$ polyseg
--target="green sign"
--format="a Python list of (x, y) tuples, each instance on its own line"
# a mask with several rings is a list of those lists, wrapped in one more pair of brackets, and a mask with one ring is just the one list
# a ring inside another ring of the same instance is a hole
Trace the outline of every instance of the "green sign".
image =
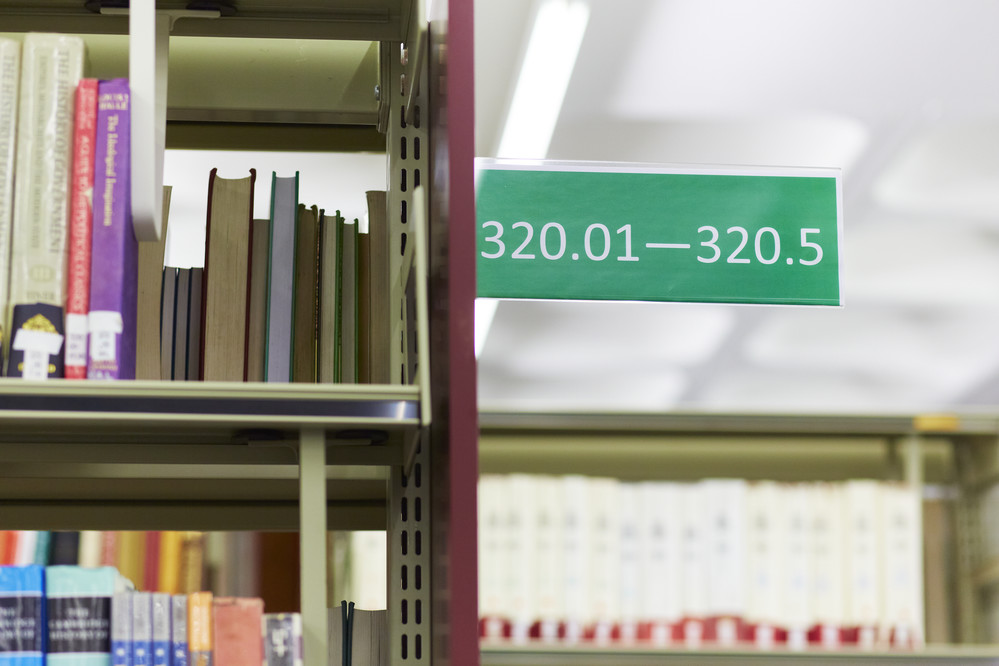
[(593, 163), (527, 162), (479, 160), (476, 165), (478, 295), (482, 297), (542, 299), (624, 300), (821, 305), (840, 305), (841, 194), (838, 169), (682, 168)]

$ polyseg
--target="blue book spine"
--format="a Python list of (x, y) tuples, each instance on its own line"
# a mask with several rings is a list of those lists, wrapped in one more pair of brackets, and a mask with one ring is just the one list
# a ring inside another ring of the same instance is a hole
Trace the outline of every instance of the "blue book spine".
[(131, 651), (132, 645), (131, 636), (132, 592), (118, 592), (112, 597), (111, 614), (111, 636), (112, 666), (132, 666), (132, 658)]
[(152, 620), (152, 596), (150, 592), (136, 592), (133, 596), (132, 619), (133, 659), (133, 666), (152, 666), (152, 645), (153, 641)]
[(46, 583), (48, 628), (46, 662), (48, 666), (111, 666), (111, 601), (114, 594), (127, 589), (127, 583), (113, 567), (86, 568), (75, 566), (50, 566), (45, 569)]
[(188, 627), (187, 596), (182, 594), (171, 595), (171, 659), (170, 666), (188, 666), (189, 662), (188, 639), (187, 631)]
[(171, 602), (170, 595), (165, 593), (152, 593), (152, 626), (153, 666), (170, 666), (171, 636)]
[(44, 583), (44, 569), (36, 565), (22, 566), (0, 566), (0, 666), (42, 666), (45, 662), (44, 650), (46, 625)]

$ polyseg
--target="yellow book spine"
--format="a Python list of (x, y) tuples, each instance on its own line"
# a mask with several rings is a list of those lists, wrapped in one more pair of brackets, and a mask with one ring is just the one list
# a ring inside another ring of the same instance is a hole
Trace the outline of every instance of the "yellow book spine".
[(160, 538), (160, 547), (158, 581), (159, 591), (171, 594), (177, 594), (180, 590), (181, 553), (183, 542), (183, 533), (175, 531), (163, 531)]

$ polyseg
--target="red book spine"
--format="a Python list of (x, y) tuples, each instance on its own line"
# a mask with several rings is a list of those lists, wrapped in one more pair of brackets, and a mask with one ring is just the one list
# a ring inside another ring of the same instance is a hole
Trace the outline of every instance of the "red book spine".
[(17, 545), (18, 539), (18, 535), (17, 531), (7, 531), (5, 540), (3, 544), (3, 549), (0, 553), (0, 563), (7, 565), (14, 565), (16, 560)]
[(102, 566), (116, 566), (118, 559), (118, 532), (114, 531), (104, 531), (102, 534), (103, 539), (102, 550), (102, 558), (101, 562)]
[(149, 591), (159, 591), (159, 568), (161, 531), (148, 531), (145, 533), (144, 574), (143, 589)]
[(65, 328), (65, 378), (70, 379), (84, 379), (87, 374), (87, 344), (91, 265), (92, 211), (97, 112), (98, 79), (81, 79), (75, 94), (75, 107), (68, 252), (67, 297)]

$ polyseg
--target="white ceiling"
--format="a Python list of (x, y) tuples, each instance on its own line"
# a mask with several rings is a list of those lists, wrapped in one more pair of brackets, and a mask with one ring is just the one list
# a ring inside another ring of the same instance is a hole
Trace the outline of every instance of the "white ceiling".
[[(999, 0), (590, 0), (591, 17), (547, 157), (554, 159), (841, 167), (844, 175), (844, 308), (834, 308), (502, 301), (479, 360), (479, 398), (482, 409), (641, 411), (692, 410), (806, 412), (906, 412), (999, 405)], [(477, 155), (493, 156), (535, 7), (533, 0), (475, 0)]]

